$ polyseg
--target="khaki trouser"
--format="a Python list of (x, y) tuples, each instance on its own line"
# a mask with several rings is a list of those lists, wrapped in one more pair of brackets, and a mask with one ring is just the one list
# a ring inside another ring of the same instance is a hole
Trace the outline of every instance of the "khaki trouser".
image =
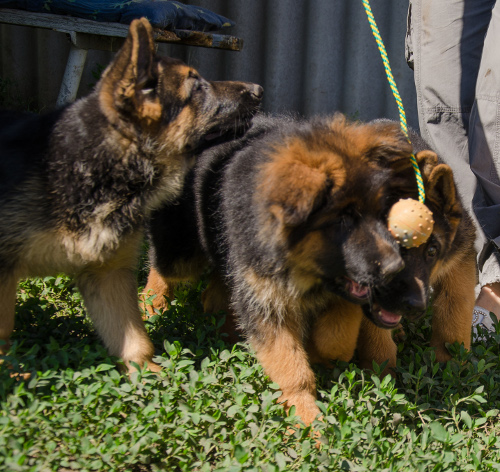
[(408, 63), (414, 68), (420, 131), (423, 137), (448, 165), (452, 167), (464, 205), (474, 213), (478, 229), (477, 248), (479, 252), (480, 286), (500, 280), (500, 257), (498, 251), (500, 244), (500, 5), (494, 0), (410, 0), (406, 48)]

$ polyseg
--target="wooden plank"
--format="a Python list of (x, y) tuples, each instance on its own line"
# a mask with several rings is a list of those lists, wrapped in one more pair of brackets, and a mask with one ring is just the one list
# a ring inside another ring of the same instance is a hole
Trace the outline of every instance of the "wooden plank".
[[(65, 33), (83, 33), (115, 37), (126, 37), (128, 33), (128, 25), (118, 23), (100, 22), (63, 15), (44, 13), (29, 12), (23, 10), (0, 8), (0, 23), (50, 29)], [(159, 28), (153, 28), (156, 42), (162, 42), (238, 51), (243, 48), (243, 40), (234, 36), (205, 32), (181, 30), (170, 31)]]
[(197, 31), (179, 30), (175, 30), (175, 32), (184, 44), (200, 46), (201, 47), (217, 48), (238, 51), (242, 49), (243, 45), (243, 39), (232, 36), (210, 33), (205, 33)]

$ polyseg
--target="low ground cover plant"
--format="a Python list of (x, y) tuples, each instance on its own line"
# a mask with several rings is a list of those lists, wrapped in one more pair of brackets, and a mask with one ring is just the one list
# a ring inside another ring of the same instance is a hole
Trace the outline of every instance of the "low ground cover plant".
[[(220, 331), (223, 320), (222, 314), (203, 315), (199, 299), (203, 285), (179, 287), (168, 311), (146, 322), (163, 369), (160, 376), (141, 371), (129, 378), (118, 369), (116, 359), (110, 359), (87, 318), (78, 293), (66, 277), (24, 280), (19, 289), (15, 336), (11, 353), (0, 366), (0, 471), (335, 471), (340, 470), (433, 471), (500, 470), (500, 426), (498, 421), (500, 400), (500, 329), (467, 352), (458, 345), (449, 346), (455, 358), (446, 364), (437, 363), (427, 341), (430, 337), (429, 317), (413, 325), (405, 325), (405, 342), (400, 344), (396, 378), (379, 377), (380, 366), (374, 366), (374, 372), (363, 371), (352, 364), (337, 363), (333, 369), (318, 368), (319, 405), (325, 420), (313, 423), (314, 435), (309, 428), (295, 428), (297, 417), (285, 415), (275, 401), (280, 394), (243, 343), (231, 345)], [(12, 372), (30, 372), (32, 377), (26, 380)]]

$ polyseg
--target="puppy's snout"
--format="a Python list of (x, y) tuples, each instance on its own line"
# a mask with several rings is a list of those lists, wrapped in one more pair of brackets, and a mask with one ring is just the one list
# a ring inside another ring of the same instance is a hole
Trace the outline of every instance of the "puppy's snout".
[(407, 309), (409, 317), (414, 318), (420, 317), (425, 311), (427, 307), (427, 302), (424, 296), (420, 293), (415, 293), (413, 294), (409, 294), (403, 297), (403, 302)]
[(405, 311), (405, 316), (413, 320), (417, 320), (419, 318), (425, 313), (428, 303), (428, 293), (426, 290), (424, 282), (419, 277), (413, 277), (406, 280), (404, 285), (405, 289), (403, 291), (402, 301)]
[(403, 270), (405, 266), (404, 262), (402, 258), (398, 253), (395, 252), (389, 256), (384, 257), (380, 267), (380, 274), (386, 282), (393, 278), (395, 275)]

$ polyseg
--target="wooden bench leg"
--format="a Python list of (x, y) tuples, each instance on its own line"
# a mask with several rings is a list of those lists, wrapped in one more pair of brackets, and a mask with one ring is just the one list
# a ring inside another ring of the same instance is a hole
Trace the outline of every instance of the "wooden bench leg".
[(88, 51), (77, 47), (72, 43), (68, 59), (66, 66), (56, 105), (60, 107), (75, 100), (79, 86), (87, 55)]

